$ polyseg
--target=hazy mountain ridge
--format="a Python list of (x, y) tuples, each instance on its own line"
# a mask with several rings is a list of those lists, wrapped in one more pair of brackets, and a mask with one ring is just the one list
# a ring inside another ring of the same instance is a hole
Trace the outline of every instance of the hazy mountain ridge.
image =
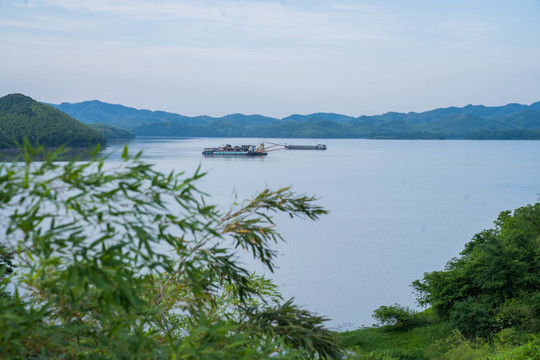
[(105, 123), (129, 129), (137, 135), (160, 136), (195, 136), (274, 137), (366, 138), (468, 138), (472, 133), (479, 137), (479, 133), (508, 130), (523, 130), (512, 135), (527, 133), (526, 138), (535, 137), (526, 131), (540, 130), (540, 102), (526, 105), (512, 103), (502, 106), (469, 105), (462, 107), (440, 108), (418, 113), (414, 112), (405, 113), (389, 112), (379, 115), (353, 117), (335, 113), (315, 113), (307, 115), (294, 114), (281, 119), (259, 115), (232, 114), (221, 117), (200, 116), (192, 117), (161, 111), (140, 110), (124, 106), (105, 103), (95, 100), (73, 104), (67, 103), (52, 105), (85, 123)]

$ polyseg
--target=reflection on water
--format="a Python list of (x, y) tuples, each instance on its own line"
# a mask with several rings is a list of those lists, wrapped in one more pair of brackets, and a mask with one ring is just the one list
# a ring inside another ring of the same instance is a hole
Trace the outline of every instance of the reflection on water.
[[(71, 148), (69, 149), (64, 149), (57, 153), (54, 157), (56, 161), (61, 161), (66, 162), (75, 160), (76, 161), (89, 161), (92, 157), (92, 150), (88, 148)], [(17, 149), (11, 150), (0, 150), (0, 161), (5, 162), (23, 162), (24, 158), (23, 154), (21, 150)], [(40, 152), (32, 156), (34, 161), (42, 161), (47, 158), (51, 158), (55, 150), (53, 149), (47, 149)], [(97, 154), (102, 157), (103, 151)]]
[[(35, 149), (37, 153), (32, 157), (36, 161), (42, 161), (47, 158), (51, 158), (56, 151), (54, 156), (56, 161), (68, 162), (69, 161), (87, 161), (95, 156), (95, 148), (81, 147), (83, 148), (64, 148), (59, 150), (59, 148), (47, 148), (39, 150)], [(24, 160), (23, 150), (19, 149), (0, 149), (0, 162), (23, 162)], [(116, 149), (120, 146), (128, 145), (132, 140), (108, 140), (108, 146), (96, 152), (98, 157), (103, 157), (110, 152), (112, 148)]]

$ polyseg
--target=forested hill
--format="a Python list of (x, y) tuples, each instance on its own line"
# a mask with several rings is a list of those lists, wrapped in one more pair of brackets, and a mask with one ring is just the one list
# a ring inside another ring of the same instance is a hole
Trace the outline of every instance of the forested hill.
[(38, 144), (47, 147), (55, 147), (63, 145), (70, 147), (84, 147), (99, 144), (106, 145), (106, 140), (99, 132), (84, 124), (74, 119), (65, 113), (54, 108), (36, 101), (29, 97), (21, 94), (11, 94), (0, 98), (0, 148), (11, 148), (16, 147), (16, 143), (22, 143), (24, 136), (28, 138), (32, 144)]
[(461, 108), (457, 107), (441, 108), (419, 113), (414, 112), (404, 113), (390, 112), (380, 115), (356, 117), (332, 113), (316, 113), (308, 115), (300, 115), (296, 114), (280, 119), (258, 115), (233, 114), (222, 117), (199, 116), (191, 117), (160, 111), (140, 110), (120, 105), (108, 104), (95, 100), (80, 103), (52, 105), (81, 121), (88, 123), (105, 123), (129, 129), (137, 135), (158, 136), (184, 136), (253, 137), (326, 138), (339, 138), (438, 139), (540, 139), (540, 101), (530, 105), (512, 104), (495, 107), (488, 107), (481, 105), (469, 105)]

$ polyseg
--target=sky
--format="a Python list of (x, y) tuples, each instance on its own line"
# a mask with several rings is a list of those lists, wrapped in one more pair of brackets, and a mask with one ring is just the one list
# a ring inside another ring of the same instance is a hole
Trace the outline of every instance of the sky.
[(259, 114), (281, 118), (296, 113), (332, 112), (354, 116), (380, 114), (390, 111), (417, 112), (442, 107), (478, 104), (497, 106), (513, 103), (529, 104), (540, 100), (540, 0), (452, 0), (389, 0), (367, 1), (282, 0), (278, 1), (69, 0), (0, 0), (0, 97), (12, 93), (22, 93), (42, 102), (55, 103), (97, 100), (143, 109), (170, 111), (190, 116), (202, 115), (221, 116), (232, 113)]

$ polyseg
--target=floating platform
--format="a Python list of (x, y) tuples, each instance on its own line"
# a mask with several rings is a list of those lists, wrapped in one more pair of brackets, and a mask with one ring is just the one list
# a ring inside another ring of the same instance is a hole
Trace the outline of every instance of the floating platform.
[(212, 148), (204, 148), (202, 154), (202, 155), (207, 156), (246, 156), (250, 157), (257, 156), (266, 156), (268, 153), (265, 151), (263, 143), (258, 148), (254, 145), (248, 145), (234, 146), (234, 147), (229, 144), (220, 147)]
[(285, 149), (290, 150), (326, 150), (327, 148), (328, 147), (324, 144), (319, 144), (315, 145), (285, 145)]

